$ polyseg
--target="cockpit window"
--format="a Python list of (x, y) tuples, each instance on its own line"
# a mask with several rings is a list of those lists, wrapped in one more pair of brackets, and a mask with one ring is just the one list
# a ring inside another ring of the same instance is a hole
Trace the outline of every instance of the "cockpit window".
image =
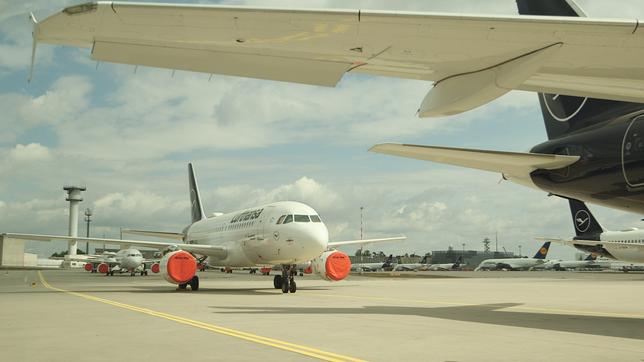
[(289, 223), (293, 221), (293, 215), (287, 215), (286, 218), (285, 218), (283, 223), (285, 224)]
[(295, 215), (294, 218), (295, 222), (310, 222), (309, 216), (307, 215)]
[(319, 216), (317, 215), (310, 215), (310, 218), (312, 222), (321, 222), (321, 220)]
[(277, 224), (282, 224), (284, 220), (286, 217), (286, 215), (281, 215), (283, 216), (280, 216), (276, 223)]

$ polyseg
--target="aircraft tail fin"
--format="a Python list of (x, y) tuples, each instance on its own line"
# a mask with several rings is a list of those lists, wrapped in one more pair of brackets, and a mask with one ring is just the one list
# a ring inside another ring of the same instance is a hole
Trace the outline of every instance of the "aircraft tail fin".
[(533, 258), (536, 259), (545, 259), (549, 250), (549, 249), (551, 242), (548, 241), (543, 244), (534, 256)]
[(599, 236), (604, 230), (592, 214), (585, 204), (585, 203), (575, 199), (569, 199), (569, 203), (576, 235), (578, 237), (590, 240), (593, 240)]
[(461, 256), (459, 256), (456, 261), (454, 265), (454, 267), (459, 267), (462, 263), (463, 265), (463, 257)]
[(423, 257), (419, 263), (420, 264), (427, 264), (428, 255), (427, 255), (423, 256)]
[(188, 163), (189, 179), (189, 187), (191, 206), (191, 215), (193, 223), (200, 220), (205, 219), (205, 214), (201, 203), (199, 191), (194, 172), (192, 163)]
[(390, 254), (387, 258), (383, 264), (382, 268), (391, 267), (393, 265), (394, 259), (393, 254)]
[(587, 255), (589, 256), (584, 259), (584, 260), (588, 261), (592, 261), (596, 260), (596, 256), (591, 253), (592, 254)]
[[(549, 139), (559, 138), (577, 130), (594, 125), (603, 121), (643, 109), (644, 105), (639, 103), (624, 102), (554, 94), (547, 94), (539, 93), (538, 95), (547, 133)], [(572, 0), (517, 0), (519, 15), (557, 16), (586, 17), (585, 12)]]

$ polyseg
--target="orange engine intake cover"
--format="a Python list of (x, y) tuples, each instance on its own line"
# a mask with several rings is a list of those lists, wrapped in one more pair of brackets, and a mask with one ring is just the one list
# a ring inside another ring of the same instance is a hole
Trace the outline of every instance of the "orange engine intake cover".
[(92, 271), (93, 267), (92, 263), (87, 263), (84, 265), (84, 269), (87, 271)]
[(325, 265), (326, 273), (327, 277), (332, 280), (337, 281), (345, 279), (348, 275), (350, 271), (351, 267), (351, 262), (349, 257), (345, 254), (341, 252), (335, 252), (327, 257)]
[(192, 279), (196, 272), (197, 264), (195, 258), (189, 253), (185, 251), (177, 251), (168, 258), (166, 266), (167, 270), (167, 276), (177, 283), (186, 283)]
[(159, 263), (153, 263), (151, 267), (151, 271), (154, 273), (159, 273), (160, 269)]
[(97, 269), (99, 273), (108, 273), (109, 271), (109, 265), (105, 263), (102, 263), (98, 265)]

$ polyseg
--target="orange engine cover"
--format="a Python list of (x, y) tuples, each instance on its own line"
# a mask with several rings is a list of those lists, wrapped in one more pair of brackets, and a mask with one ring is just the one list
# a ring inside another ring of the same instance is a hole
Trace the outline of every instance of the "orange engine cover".
[(337, 250), (323, 252), (321, 256), (313, 260), (312, 264), (313, 270), (316, 274), (320, 275), (323, 279), (331, 281), (339, 281), (345, 279), (349, 274), (351, 267), (351, 261), (347, 255)]
[(159, 263), (153, 263), (151, 267), (151, 271), (154, 273), (159, 273), (160, 269)]
[(84, 269), (87, 271), (92, 271), (93, 267), (93, 264), (91, 263), (87, 263), (84, 265)]
[(110, 270), (109, 265), (106, 263), (102, 263), (98, 265), (97, 269), (99, 273), (103, 273), (105, 274), (109, 272)]
[(197, 261), (191, 254), (182, 250), (181, 250), (168, 253), (162, 258), (159, 264), (160, 266), (160, 271), (163, 275), (166, 281), (175, 284), (180, 284), (189, 282), (196, 273), (197, 267)]

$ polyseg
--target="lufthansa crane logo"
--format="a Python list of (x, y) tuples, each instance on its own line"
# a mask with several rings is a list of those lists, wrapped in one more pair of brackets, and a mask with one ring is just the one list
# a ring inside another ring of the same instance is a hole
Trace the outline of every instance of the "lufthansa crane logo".
[(588, 212), (584, 210), (580, 210), (575, 213), (574, 219), (575, 227), (579, 232), (585, 232), (589, 229), (590, 225), (590, 216)]
[(556, 120), (562, 122), (567, 122), (579, 113), (587, 102), (588, 98), (584, 98), (571, 96), (565, 96), (557, 94), (542, 94), (543, 101), (550, 115)]
[(546, 255), (547, 251), (548, 250), (544, 247), (542, 247), (539, 251), (540, 255)]

